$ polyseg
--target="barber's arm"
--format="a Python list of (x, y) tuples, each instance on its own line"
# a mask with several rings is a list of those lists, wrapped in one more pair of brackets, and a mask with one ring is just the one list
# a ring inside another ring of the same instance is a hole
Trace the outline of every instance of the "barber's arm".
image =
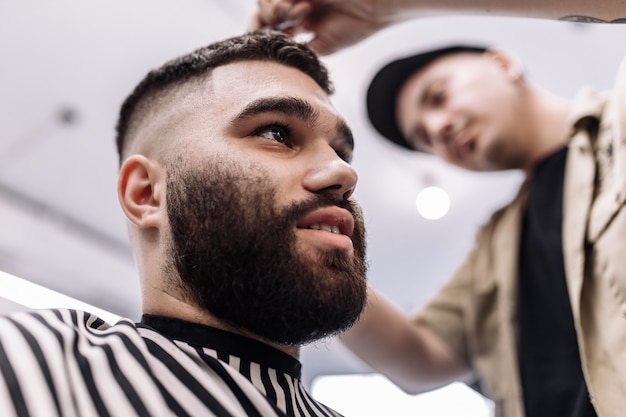
[(258, 0), (259, 8), (253, 19), (252, 28), (271, 27), (298, 33), (307, 32), (316, 35), (310, 44), (319, 54), (328, 54), (356, 43), (384, 28), (399, 22), (421, 17), (451, 15), (501, 16), (537, 18), (586, 22), (626, 23), (626, 0), (537, 0), (439, 0), (435, 1), (417, 0)]
[(374, 369), (383, 374), (406, 392), (414, 394), (436, 388), (454, 381), (469, 379), (471, 372), (465, 363), (442, 338), (426, 326), (410, 319), (390, 302), (370, 289), (368, 296), (368, 304), (361, 318), (354, 327), (339, 338), (345, 345)]

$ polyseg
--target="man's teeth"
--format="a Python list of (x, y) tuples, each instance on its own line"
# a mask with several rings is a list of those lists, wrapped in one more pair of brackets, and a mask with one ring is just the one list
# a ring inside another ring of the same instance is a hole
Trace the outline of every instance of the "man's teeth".
[(338, 226), (332, 226), (324, 224), (315, 224), (310, 226), (309, 225), (309, 229), (320, 230), (338, 234), (342, 234)]

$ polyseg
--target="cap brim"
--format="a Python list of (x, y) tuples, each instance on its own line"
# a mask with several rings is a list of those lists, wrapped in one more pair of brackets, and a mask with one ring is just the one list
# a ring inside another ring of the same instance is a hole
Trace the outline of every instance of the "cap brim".
[(463, 45), (454, 45), (421, 53), (393, 61), (386, 65), (375, 75), (368, 88), (366, 101), (368, 116), (375, 129), (384, 137), (394, 143), (410, 150), (415, 150), (405, 139), (398, 127), (396, 116), (396, 107), (397, 95), (409, 77), (415, 72), (441, 56), (455, 53), (466, 52), (481, 53), (487, 50), (487, 47)]

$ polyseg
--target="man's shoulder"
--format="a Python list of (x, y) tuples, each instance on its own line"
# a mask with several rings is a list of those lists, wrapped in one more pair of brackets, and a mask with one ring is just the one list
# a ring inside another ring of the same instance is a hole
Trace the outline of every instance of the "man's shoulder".
[(600, 91), (590, 86), (585, 86), (579, 89), (573, 102), (573, 108), (568, 121), (570, 125), (576, 127), (581, 120), (591, 117), (597, 119), (598, 121), (603, 120), (606, 116), (606, 108), (607, 103), (616, 101), (624, 103), (626, 95), (626, 57), (624, 57), (616, 74), (613, 89)]
[(128, 319), (121, 319), (114, 323), (107, 322), (96, 314), (80, 310), (59, 308), (57, 309), (40, 309), (21, 311), (13, 313), (0, 317), (0, 339), (7, 337), (7, 335), (17, 331), (21, 335), (26, 338), (32, 337), (39, 338), (45, 335), (53, 336), (52, 340), (62, 340), (89, 337), (98, 337), (120, 333), (139, 335), (134, 323)]

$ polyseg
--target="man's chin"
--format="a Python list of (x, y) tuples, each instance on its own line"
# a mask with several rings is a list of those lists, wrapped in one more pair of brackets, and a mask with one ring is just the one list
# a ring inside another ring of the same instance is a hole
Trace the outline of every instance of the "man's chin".
[(350, 248), (339, 248), (326, 245), (320, 245), (300, 244), (297, 253), (303, 263), (312, 268), (318, 268), (319, 273), (336, 273), (338, 269), (348, 274), (352, 267), (357, 261), (355, 251), (350, 241)]

